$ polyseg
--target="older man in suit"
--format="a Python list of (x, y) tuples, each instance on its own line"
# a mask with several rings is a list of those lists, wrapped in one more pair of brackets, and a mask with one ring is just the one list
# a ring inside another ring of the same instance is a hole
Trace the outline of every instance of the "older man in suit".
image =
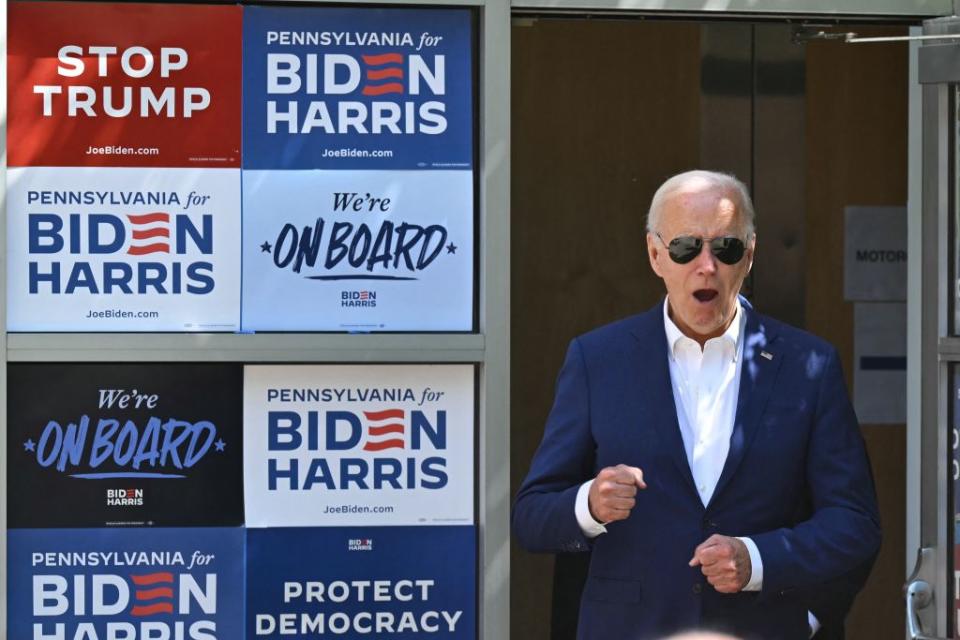
[(879, 519), (868, 461), (835, 349), (820, 339), (755, 312), (738, 293), (751, 266), (756, 243), (752, 203), (742, 183), (724, 174), (694, 170), (668, 179), (654, 195), (649, 211), (646, 241), (650, 265), (666, 286), (667, 298), (648, 312), (597, 329), (573, 340), (558, 379), (555, 399), (542, 441), (516, 499), (513, 512), (514, 530), (522, 546), (535, 551), (561, 552), (593, 549), (589, 573), (581, 601), (578, 636), (582, 640), (644, 640), (691, 628), (709, 628), (763, 640), (804, 640), (819, 622), (809, 613), (822, 585), (840, 585), (875, 555), (880, 543)]

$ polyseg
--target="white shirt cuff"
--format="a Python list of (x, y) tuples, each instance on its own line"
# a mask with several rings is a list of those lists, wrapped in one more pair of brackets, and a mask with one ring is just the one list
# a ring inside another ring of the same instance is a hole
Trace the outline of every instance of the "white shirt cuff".
[(577, 521), (583, 533), (586, 537), (591, 539), (607, 532), (605, 526), (594, 519), (589, 510), (589, 491), (594, 480), (590, 480), (581, 485), (576, 497), (575, 508), (575, 513)]
[(820, 628), (820, 624), (818, 619), (816, 617), (812, 612), (808, 611), (808, 622), (810, 630), (810, 639), (814, 636)]
[(762, 589), (763, 577), (763, 571), (762, 560), (758, 548), (751, 538), (747, 537), (738, 537), (737, 539), (743, 542), (747, 548), (749, 553), (752, 567), (752, 572), (749, 580), (742, 591), (759, 591)]

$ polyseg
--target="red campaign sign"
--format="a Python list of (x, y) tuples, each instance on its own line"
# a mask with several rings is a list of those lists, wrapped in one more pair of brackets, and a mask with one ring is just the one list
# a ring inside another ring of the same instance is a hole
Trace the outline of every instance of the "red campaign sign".
[(176, 4), (17, 2), (8, 5), (8, 166), (216, 167), (240, 167), (242, 9), (238, 6), (209, 6)]

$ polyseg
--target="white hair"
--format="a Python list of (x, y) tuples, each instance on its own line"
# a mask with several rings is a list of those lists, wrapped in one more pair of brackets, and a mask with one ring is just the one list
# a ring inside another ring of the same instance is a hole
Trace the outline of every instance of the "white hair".
[(739, 640), (738, 638), (725, 634), (706, 631), (694, 631), (671, 636), (664, 640)]
[(664, 182), (657, 190), (652, 198), (647, 217), (647, 232), (654, 233), (658, 230), (664, 203), (674, 194), (690, 189), (701, 189), (705, 187), (734, 194), (739, 201), (737, 208), (746, 233), (746, 239), (752, 237), (755, 231), (754, 220), (755, 215), (752, 201), (745, 185), (733, 175), (725, 173), (702, 170), (691, 170), (673, 176)]

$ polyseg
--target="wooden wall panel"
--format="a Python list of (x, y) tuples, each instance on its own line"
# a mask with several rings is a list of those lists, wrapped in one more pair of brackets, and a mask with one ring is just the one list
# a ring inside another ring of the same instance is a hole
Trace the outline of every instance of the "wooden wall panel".
[[(512, 28), (512, 137), (511, 426), (511, 477), (514, 492), (528, 469), (552, 401), (554, 381), (570, 338), (591, 328), (649, 307), (663, 295), (662, 283), (651, 272), (645, 254), (644, 228), (646, 208), (654, 190), (668, 175), (697, 166), (699, 150), (699, 27), (692, 23), (546, 20)], [(513, 547), (511, 567), (511, 637), (527, 640), (546, 640), (549, 636), (553, 558), (530, 554)]]
[[(807, 44), (807, 209), (806, 312), (807, 328), (836, 345), (842, 357), (848, 385), (852, 389), (853, 355), (853, 304), (843, 300), (844, 205), (905, 205), (907, 196), (907, 48), (905, 44), (852, 45), (835, 42), (816, 42)], [(874, 469), (884, 531), (883, 547), (871, 578), (848, 619), (848, 639), (857, 640), (901, 637), (906, 619), (901, 589), (905, 576), (905, 496), (906, 426), (862, 426)], [(905, 28), (855, 29), (858, 33), (873, 35), (906, 35)]]

